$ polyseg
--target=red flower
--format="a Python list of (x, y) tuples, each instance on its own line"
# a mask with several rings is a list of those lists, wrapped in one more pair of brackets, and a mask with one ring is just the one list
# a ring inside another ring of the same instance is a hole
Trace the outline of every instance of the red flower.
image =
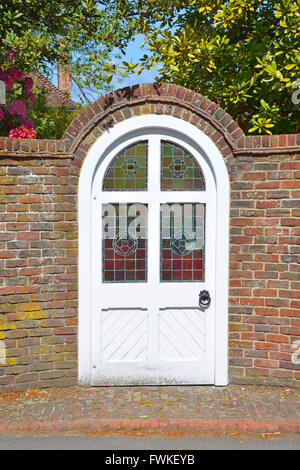
[[(27, 126), (23, 124), (17, 128), (13, 129), (10, 130), (9, 135), (10, 138), (19, 138), (32, 139), (36, 138), (36, 134), (34, 129), (33, 126), (31, 127), (25, 127)], [(32, 123), (29, 121), (25, 121), (28, 123), (32, 125)]]

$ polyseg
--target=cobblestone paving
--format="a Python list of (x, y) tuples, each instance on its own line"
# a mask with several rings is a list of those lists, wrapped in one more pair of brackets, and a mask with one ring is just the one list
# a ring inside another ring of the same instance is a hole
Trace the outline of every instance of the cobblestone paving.
[(215, 419), (220, 420), (228, 419), (251, 420), (260, 419), (283, 420), (288, 419), (297, 420), (300, 424), (300, 392), (295, 389), (230, 385), (226, 387), (196, 386), (126, 387), (69, 388), (52, 390), (29, 390), (21, 392), (6, 392), (0, 393), (0, 425), (13, 423), (28, 424), (35, 422), (68, 421), (76, 420), (153, 419)]

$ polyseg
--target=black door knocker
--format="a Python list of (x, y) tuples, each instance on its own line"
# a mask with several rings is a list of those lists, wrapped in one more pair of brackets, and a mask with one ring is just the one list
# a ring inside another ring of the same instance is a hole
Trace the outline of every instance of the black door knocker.
[(203, 310), (207, 309), (210, 305), (211, 301), (211, 297), (210, 296), (209, 291), (205, 290), (202, 290), (199, 295), (199, 306), (201, 310)]

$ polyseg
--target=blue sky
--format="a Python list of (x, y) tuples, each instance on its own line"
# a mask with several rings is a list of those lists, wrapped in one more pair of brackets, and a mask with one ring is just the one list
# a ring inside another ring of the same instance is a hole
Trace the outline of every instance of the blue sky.
[[(128, 62), (134, 62), (141, 58), (146, 52), (147, 54), (147, 49), (141, 47), (143, 42), (144, 36), (142, 35), (137, 35), (136, 39), (129, 44), (126, 53), (126, 57), (122, 60), (126, 60)], [(153, 82), (158, 74), (154, 68), (150, 70), (145, 72), (139, 76), (132, 74), (132, 76), (125, 79), (121, 86), (129, 86), (142, 83)], [(119, 84), (117, 80), (113, 80), (112, 84), (115, 88), (119, 88)]]

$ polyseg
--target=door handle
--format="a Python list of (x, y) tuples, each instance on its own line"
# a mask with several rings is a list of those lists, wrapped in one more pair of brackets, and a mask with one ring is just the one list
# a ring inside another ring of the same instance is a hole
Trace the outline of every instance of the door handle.
[(207, 309), (210, 305), (211, 301), (211, 297), (210, 296), (209, 291), (205, 290), (202, 290), (199, 295), (199, 306), (201, 310), (203, 310)]

